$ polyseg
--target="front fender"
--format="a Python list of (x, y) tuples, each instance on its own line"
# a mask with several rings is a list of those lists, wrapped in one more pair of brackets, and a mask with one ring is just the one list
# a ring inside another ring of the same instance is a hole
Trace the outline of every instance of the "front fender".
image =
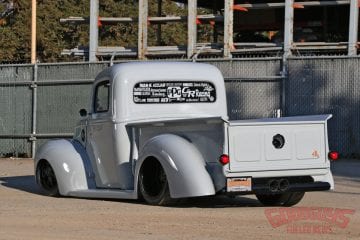
[(194, 197), (199, 196), (214, 195), (215, 193), (214, 185), (210, 176), (206, 169), (206, 164), (201, 154), (193, 144), (187, 140), (179, 136), (171, 134), (162, 134), (151, 139), (146, 143), (141, 151), (135, 168), (136, 178), (136, 187), (137, 184), (139, 173), (142, 163), (149, 157), (155, 157), (162, 165), (166, 174), (169, 185), (170, 195), (173, 198)]
[(89, 189), (93, 185), (90, 179), (88, 179), (92, 174), (91, 166), (90, 164), (85, 150), (81, 144), (75, 140), (51, 140), (42, 145), (36, 153), (34, 162), (35, 166), (35, 174), (36, 172), (37, 166), (41, 159), (49, 162), (55, 173), (60, 194), (64, 196), (68, 195), (72, 191)]

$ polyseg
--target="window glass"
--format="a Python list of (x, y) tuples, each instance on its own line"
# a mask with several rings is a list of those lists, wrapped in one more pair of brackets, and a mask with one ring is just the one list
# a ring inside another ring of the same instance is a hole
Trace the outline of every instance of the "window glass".
[(95, 92), (94, 107), (95, 112), (107, 112), (109, 109), (109, 96), (110, 90), (109, 92), (110, 86), (109, 81), (105, 81), (97, 85)]

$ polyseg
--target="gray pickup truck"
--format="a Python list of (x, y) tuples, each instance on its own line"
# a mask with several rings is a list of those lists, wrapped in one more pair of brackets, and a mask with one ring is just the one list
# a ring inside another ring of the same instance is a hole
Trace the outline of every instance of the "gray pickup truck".
[(217, 68), (209, 64), (170, 62), (138, 62), (115, 65), (101, 72), (95, 79), (88, 110), (80, 110), (81, 117), (72, 140), (51, 140), (44, 144), (36, 153), (35, 162), (36, 181), (48, 195), (54, 196), (58, 195), (91, 198), (133, 199), (143, 198), (148, 204), (163, 205), (174, 203), (177, 199), (222, 194), (232, 195), (255, 194), (261, 203), (268, 205), (290, 206), (300, 202), (305, 192), (327, 190), (335, 188), (330, 166), (330, 159), (336, 160), (338, 153), (329, 151), (327, 136), (327, 121), (332, 115), (322, 115), (231, 121), (228, 120), (225, 86), (223, 76)]

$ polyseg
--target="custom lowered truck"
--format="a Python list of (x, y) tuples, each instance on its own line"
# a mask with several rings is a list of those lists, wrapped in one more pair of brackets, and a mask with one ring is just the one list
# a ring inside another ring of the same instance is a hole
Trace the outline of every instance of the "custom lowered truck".
[(72, 140), (50, 140), (37, 151), (34, 163), (37, 183), (51, 196), (68, 196), (89, 198), (144, 199), (147, 203), (155, 205), (165, 205), (173, 203), (176, 199), (223, 194), (233, 195), (255, 194), (260, 202), (265, 205), (291, 206), (298, 203), (307, 191), (319, 191), (333, 189), (334, 183), (330, 167), (330, 159), (337, 159), (337, 152), (329, 152), (327, 137), (327, 121), (332, 115), (322, 115), (229, 121), (228, 117), (224, 79), (219, 70), (215, 66), (199, 63), (140, 62), (115, 65), (101, 72), (94, 81), (89, 109), (80, 110), (81, 117)]

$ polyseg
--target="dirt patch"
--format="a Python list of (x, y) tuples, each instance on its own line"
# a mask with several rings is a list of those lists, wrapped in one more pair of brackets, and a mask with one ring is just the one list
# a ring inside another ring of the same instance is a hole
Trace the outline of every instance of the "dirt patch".
[[(237, 198), (219, 197), (193, 199), (174, 207), (159, 207), (149, 206), (137, 201), (122, 201), (114, 200), (108, 201), (71, 198), (53, 198), (42, 195), (40, 190), (35, 183), (32, 160), (14, 159), (0, 159), (0, 239), (144, 239), (270, 239), (314, 239), (360, 239), (360, 179), (355, 176), (346, 177), (341, 169), (342, 176), (336, 177), (336, 190), (332, 192), (317, 192), (307, 193), (302, 202), (296, 206), (306, 209), (313, 207), (334, 209), (334, 208), (355, 210), (354, 214), (346, 215), (350, 221), (345, 229), (334, 225), (330, 233), (288, 233), (288, 227), (290, 223), (274, 228), (269, 222), (265, 214), (266, 207), (261, 206), (254, 196), (236, 197)], [(295, 222), (300, 226), (308, 225), (321, 227), (326, 222), (305, 220)]]

